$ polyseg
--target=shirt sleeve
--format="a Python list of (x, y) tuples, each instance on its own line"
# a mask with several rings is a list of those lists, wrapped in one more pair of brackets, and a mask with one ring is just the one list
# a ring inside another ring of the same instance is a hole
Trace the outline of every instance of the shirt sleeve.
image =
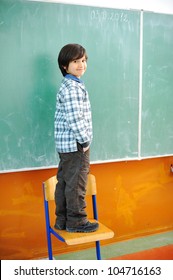
[(64, 103), (66, 116), (66, 120), (70, 129), (72, 130), (75, 138), (77, 142), (78, 142), (84, 146), (88, 146), (90, 143), (90, 138), (87, 132), (87, 120), (86, 115), (90, 113), (88, 107), (88, 111), (87, 108), (87, 102), (89, 102), (89, 100), (86, 95), (84, 97), (84, 93), (80, 87), (74, 85), (66, 87), (66, 90), (64, 96)]

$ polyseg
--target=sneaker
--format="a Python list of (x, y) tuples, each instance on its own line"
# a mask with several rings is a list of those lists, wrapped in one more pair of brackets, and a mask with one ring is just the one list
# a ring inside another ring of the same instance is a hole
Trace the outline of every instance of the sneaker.
[(65, 224), (61, 224), (55, 223), (54, 228), (58, 230), (65, 230), (66, 228)]
[(96, 231), (98, 229), (99, 225), (98, 223), (92, 223), (88, 221), (83, 225), (80, 225), (76, 227), (72, 228), (74, 227), (66, 227), (66, 231), (69, 232), (75, 233), (78, 232), (82, 232), (87, 233)]

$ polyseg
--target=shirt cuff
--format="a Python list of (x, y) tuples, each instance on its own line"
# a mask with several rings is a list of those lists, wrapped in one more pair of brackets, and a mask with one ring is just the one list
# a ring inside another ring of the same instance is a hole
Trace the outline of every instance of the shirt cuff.
[(80, 144), (83, 148), (85, 148), (89, 146), (90, 144), (89, 140), (88, 142), (87, 142)]

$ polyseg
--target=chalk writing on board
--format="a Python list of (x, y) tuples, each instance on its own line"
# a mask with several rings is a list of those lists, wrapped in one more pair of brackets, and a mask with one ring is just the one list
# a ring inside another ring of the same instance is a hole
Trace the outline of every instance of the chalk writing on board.
[(126, 13), (106, 10), (100, 11), (102, 10), (93, 9), (90, 14), (90, 18), (91, 20), (104, 21), (104, 20), (106, 21), (119, 22), (123, 22), (127, 23), (129, 22), (128, 15)]

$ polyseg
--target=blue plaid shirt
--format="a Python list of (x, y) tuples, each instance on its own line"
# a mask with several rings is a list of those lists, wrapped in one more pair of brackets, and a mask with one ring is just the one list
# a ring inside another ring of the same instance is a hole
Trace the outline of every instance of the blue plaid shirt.
[(69, 74), (64, 77), (62, 81), (57, 97), (54, 126), (55, 128), (54, 135), (55, 133), (55, 143), (57, 152), (62, 153), (74, 152), (78, 150), (77, 147), (77, 142), (81, 144), (84, 147), (90, 145), (92, 140), (92, 125), (91, 108), (88, 93), (85, 88), (84, 83), (79, 79)]

